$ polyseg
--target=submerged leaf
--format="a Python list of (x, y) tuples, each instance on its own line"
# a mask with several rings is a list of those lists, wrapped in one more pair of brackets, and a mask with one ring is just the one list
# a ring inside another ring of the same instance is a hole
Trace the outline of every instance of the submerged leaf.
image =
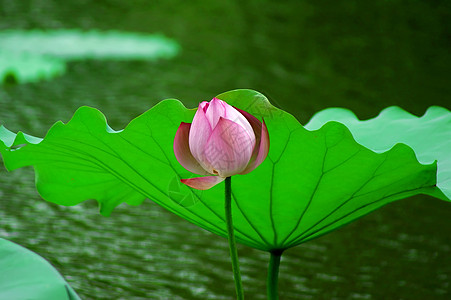
[(0, 83), (25, 83), (46, 80), (64, 74), (66, 70), (66, 65), (65, 61), (59, 58), (32, 54), (28, 53), (23, 53), (15, 51), (6, 51), (2, 49), (0, 51)]
[[(412, 149), (403, 144), (398, 144), (388, 151), (378, 154), (355, 142), (349, 130), (341, 123), (331, 121), (316, 131), (308, 131), (291, 115), (272, 106), (264, 96), (252, 90), (237, 90), (222, 94), (217, 97), (260, 118), (264, 118), (270, 135), (271, 145), (268, 157), (257, 169), (246, 175), (232, 176), (234, 222), (237, 241), (262, 250), (285, 249), (317, 237), (344, 225), (390, 202), (421, 193), (431, 193), (436, 190), (436, 164), (422, 165), (418, 162)], [(63, 205), (74, 205), (87, 199), (96, 199), (100, 204), (102, 214), (107, 215), (120, 203), (139, 204), (147, 197), (189, 221), (219, 235), (226, 236), (223, 201), (223, 183), (207, 191), (198, 191), (176, 183), (182, 178), (193, 177), (177, 161), (173, 152), (174, 137), (180, 122), (191, 122), (196, 110), (186, 109), (178, 100), (165, 100), (131, 122), (123, 131), (115, 132), (109, 128), (103, 115), (93, 108), (81, 107), (67, 124), (57, 122), (42, 141), (18, 134), (15, 142), (13, 134), (5, 129), (0, 130), (0, 151), (9, 170), (33, 164), (37, 175), (36, 182), (38, 190), (44, 199)], [(15, 145), (27, 145), (15, 149)], [(179, 205), (190, 202), (195, 205)]]
[(0, 83), (25, 83), (48, 79), (65, 74), (67, 61), (90, 59), (131, 60), (131, 59), (152, 60), (175, 57), (180, 49), (179, 44), (175, 41), (159, 34), (145, 34), (129, 32), (111, 31), (99, 31), (95, 30), (87, 31), (65, 29), (67, 30), (10, 30), (0, 31), (1, 48), (0, 53)]
[(44, 300), (55, 299), (80, 300), (78, 296), (59, 273), (46, 260), (35, 253), (7, 240), (0, 238), (0, 299), (27, 299)]
[(171, 39), (159, 34), (147, 34), (132, 32), (89, 30), (91, 31), (86, 31), (78, 29), (62, 29), (60, 30), (10, 30), (0, 31), (1, 49), (6, 52), (21, 53), (27, 53), (37, 55), (42, 55), (62, 58), (66, 60), (93, 59), (147, 59), (170, 58), (174, 57), (179, 51), (180, 47), (178, 43)]

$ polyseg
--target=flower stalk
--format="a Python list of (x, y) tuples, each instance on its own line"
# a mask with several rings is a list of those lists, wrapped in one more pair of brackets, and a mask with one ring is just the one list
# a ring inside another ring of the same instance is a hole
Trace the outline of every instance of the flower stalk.
[(230, 176), (225, 179), (225, 213), (227, 228), (229, 247), (231, 260), (234, 279), (236, 292), (238, 300), (244, 300), (244, 293), (241, 280), (241, 276), (236, 245), (234, 234), (234, 230), (232, 217), (231, 202), (231, 178)]
[(274, 250), (270, 252), (270, 259), (268, 268), (267, 281), (267, 299), (270, 300), (277, 300), (279, 299), (278, 294), (278, 280), (280, 261), (283, 251), (284, 250)]

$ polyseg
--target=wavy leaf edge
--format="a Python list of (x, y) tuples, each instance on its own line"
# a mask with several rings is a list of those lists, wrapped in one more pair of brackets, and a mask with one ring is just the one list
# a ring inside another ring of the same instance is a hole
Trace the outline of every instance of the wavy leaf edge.
[[(122, 130), (116, 131), (109, 126), (105, 115), (97, 109), (86, 106), (80, 107), (66, 124), (58, 120), (48, 131), (43, 140), (20, 132), (19, 131), (16, 135), (2, 126), (0, 126), (0, 138), (3, 134), (5, 142), (0, 139), (0, 153), (5, 157), (9, 151), (16, 151), (31, 144), (36, 145), (40, 143), (55, 130), (61, 126), (68, 126), (75, 119), (86, 111), (97, 114), (101, 117), (106, 133), (113, 134), (118, 134), (128, 131), (138, 119), (144, 115), (152, 111), (157, 111), (159, 107), (164, 106), (172, 102), (180, 108), (185, 111), (185, 114), (193, 116), (197, 108), (187, 109), (183, 103), (175, 99), (167, 99), (160, 102), (142, 114), (133, 119)], [(225, 93), (232, 93), (238, 91), (242, 91), (249, 93), (254, 93), (256, 98), (263, 99), (260, 111), (256, 116), (260, 118), (270, 117), (275, 113), (280, 113), (289, 117), (286, 127), (301, 127), (310, 132), (321, 131), (330, 126), (337, 126), (341, 127), (351, 135), (352, 141), (361, 147), (377, 155), (387, 155), (399, 149), (407, 149), (413, 156), (418, 164), (424, 166), (428, 166), (436, 168), (437, 162), (435, 161), (429, 164), (421, 164), (417, 158), (414, 150), (406, 144), (398, 143), (385, 152), (379, 153), (372, 150), (356, 142), (347, 126), (340, 122), (334, 121), (330, 121), (322, 125), (319, 129), (311, 130), (305, 128), (295, 117), (290, 114), (271, 105), (267, 99), (260, 93), (250, 90), (236, 90)], [(257, 242), (250, 243), (248, 240), (243, 243), (265, 251), (279, 249), (278, 247), (267, 245), (262, 246)], [(218, 229), (214, 230), (205, 226), (182, 215), (178, 214), (187, 220), (219, 235), (225, 236), (225, 233)], [(278, 245), (285, 249), (296, 245), (329, 232), (325, 231), (324, 233), (305, 239), (298, 243), (292, 242), (286, 245)], [(7, 159), (4, 159), (5, 165), (9, 171), (26, 165), (10, 166)], [(422, 193), (437, 197), (437, 194), (423, 190)], [(247, 107), (238, 107), (245, 111)], [(428, 187), (434, 189), (436, 185)], [(96, 199), (100, 206), (103, 205)], [(88, 200), (93, 198), (88, 198), (82, 201)], [(108, 215), (108, 212), (101, 214)], [(221, 98), (221, 94), (216, 97)], [(356, 220), (352, 219), (348, 223)], [(159, 204), (166, 208), (165, 205)]]

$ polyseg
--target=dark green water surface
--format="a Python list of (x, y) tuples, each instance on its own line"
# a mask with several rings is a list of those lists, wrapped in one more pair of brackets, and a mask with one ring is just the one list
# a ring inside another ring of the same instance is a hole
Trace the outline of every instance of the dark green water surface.
[[(14, 131), (20, 130), (41, 137), (56, 120), (68, 121), (78, 106), (87, 105), (101, 109), (114, 129), (121, 129), (132, 119), (164, 98), (178, 98), (191, 108), (223, 91), (239, 88), (251, 88), (263, 92), (278, 106), (292, 113), (304, 124), (317, 111), (330, 106), (346, 107), (355, 111), (360, 118), (374, 117), (385, 106), (398, 105), (419, 116), (431, 105), (451, 106), (450, 57), (451, 10), (450, 1), (179, 1), (134, 1), (104, 0), (100, 1), (0, 0), (0, 29), (90, 29), (161, 33), (178, 41), (183, 49), (175, 59), (152, 62), (136, 61), (125, 62), (92, 60), (69, 63), (66, 74), (53, 80), (23, 85), (0, 85), (0, 123)], [(25, 169), (8, 173), (0, 166), (0, 236), (18, 243), (44, 256), (61, 272), (83, 299), (233, 299), (234, 290), (226, 240), (209, 233), (166, 211), (149, 201), (138, 207), (122, 205), (108, 218), (100, 216), (95, 201), (88, 201), (76, 207), (62, 207), (42, 200), (35, 190), (33, 170)], [(450, 299), (451, 263), (450, 224), (451, 204), (429, 197), (419, 196), (392, 204), (333, 233), (287, 251), (282, 260), (280, 280), (280, 299)], [(247, 299), (265, 299), (266, 253), (240, 246), (239, 253)]]

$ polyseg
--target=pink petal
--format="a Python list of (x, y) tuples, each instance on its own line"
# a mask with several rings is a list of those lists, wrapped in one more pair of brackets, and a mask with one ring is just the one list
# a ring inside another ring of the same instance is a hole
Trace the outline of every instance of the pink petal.
[(174, 140), (174, 144), (173, 146), (175, 155), (178, 161), (184, 168), (193, 173), (204, 175), (210, 174), (204, 170), (191, 153), (189, 146), (189, 136), (191, 124), (182, 122), (179, 127), (176, 133)]
[(202, 109), (204, 112), (205, 113), (209, 105), (210, 104), (206, 101), (204, 101), (200, 103), (198, 109)]
[(254, 131), (249, 121), (242, 113), (232, 106), (221, 100), (218, 101), (220, 101), (224, 104), (225, 110), (224, 118), (234, 122), (238, 124), (243, 127), (243, 129), (247, 131), (250, 137), (251, 136), (254, 140), (255, 138)]
[(225, 115), (225, 106), (222, 100), (216, 99), (218, 98), (214, 98), (207, 104), (209, 104), (208, 108), (207, 108), (205, 113), (206, 117), (207, 118), (212, 129), (214, 129), (219, 121), (220, 117), (224, 117)]
[(211, 166), (205, 158), (204, 153), (204, 149), (207, 142), (212, 132), (212, 129), (205, 115), (204, 109), (206, 106), (208, 110), (208, 102), (202, 102), (199, 106), (197, 111), (193, 119), (189, 133), (189, 147), (191, 152), (193, 156), (203, 169), (207, 171), (211, 169)]
[(243, 172), (239, 173), (242, 174), (246, 174), (250, 172), (260, 165), (265, 159), (267, 156), (269, 152), (270, 141), (269, 140), (269, 135), (266, 124), (265, 125), (264, 119), (261, 128), (260, 138), (259, 144), (256, 144), (255, 148), (259, 150), (256, 157), (250, 161), (250, 162)]
[(246, 130), (251, 137), (253, 136), (254, 132), (248, 120), (236, 109), (232, 106), (221, 100), (217, 98), (214, 98), (209, 102), (209, 106), (206, 111), (206, 116), (210, 124), (212, 129), (214, 129), (219, 121), (220, 117), (227, 119), (236, 123), (242, 126), (244, 130)]
[(205, 190), (209, 189), (214, 186), (223, 181), (225, 178), (218, 176), (209, 176), (205, 177), (202, 177), (185, 179), (181, 179), (181, 182), (185, 184), (190, 187), (200, 190)]
[(248, 132), (242, 128), (239, 124), (221, 117), (217, 125), (214, 129), (204, 148), (204, 154), (209, 163), (212, 167), (212, 173), (220, 175), (222, 177), (228, 177), (242, 172), (248, 164), (255, 146), (255, 138), (249, 136)]
[(249, 113), (243, 110), (234, 107), (237, 111), (241, 113), (247, 120), (251, 126), (253, 131), (255, 135), (256, 145), (254, 148), (252, 156), (249, 163), (250, 164), (256, 159), (259, 151), (259, 148), (262, 130), (262, 122), (256, 118), (256, 117)]

